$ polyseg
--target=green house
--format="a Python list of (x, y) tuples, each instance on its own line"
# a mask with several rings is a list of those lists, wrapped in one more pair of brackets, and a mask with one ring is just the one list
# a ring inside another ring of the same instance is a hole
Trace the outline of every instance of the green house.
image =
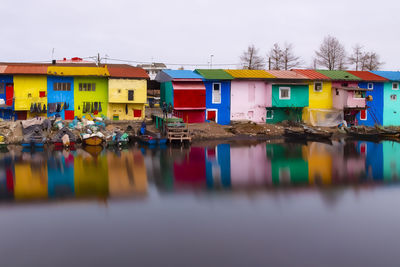
[(276, 123), (284, 121), (284, 120), (302, 122), (302, 114), (303, 108), (309, 106), (309, 86), (306, 82), (307, 78), (297, 73), (291, 71), (277, 70), (275, 71), (267, 71), (271, 74), (278, 78), (272, 82), (271, 97), (271, 107), (267, 107), (266, 116), (266, 123)]

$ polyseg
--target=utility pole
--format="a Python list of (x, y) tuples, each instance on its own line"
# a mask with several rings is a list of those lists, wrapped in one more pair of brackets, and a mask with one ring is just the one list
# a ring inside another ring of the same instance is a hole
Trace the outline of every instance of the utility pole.
[(271, 70), (271, 57), (269, 57), (268, 62), (268, 69)]
[(100, 55), (98, 52), (97, 59), (97, 66), (101, 65), (100, 64)]
[(215, 55), (210, 55), (210, 69), (212, 69), (212, 60), (214, 56)]

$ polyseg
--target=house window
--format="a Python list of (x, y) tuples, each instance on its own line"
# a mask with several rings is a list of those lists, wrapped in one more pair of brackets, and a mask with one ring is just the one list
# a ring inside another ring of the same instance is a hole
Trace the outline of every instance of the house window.
[(4, 83), (0, 83), (0, 94), (4, 94)]
[(341, 83), (342, 87), (348, 87), (348, 83), (342, 83), (342, 85)]
[(314, 82), (314, 91), (317, 92), (322, 92), (322, 88), (323, 88), (322, 82)]
[(212, 86), (212, 103), (215, 104), (220, 104), (221, 102), (221, 83), (213, 83)]
[(365, 98), (365, 91), (354, 91), (354, 98)]
[(390, 99), (396, 101), (397, 99), (397, 95), (393, 94), (391, 96), (390, 94)]
[(368, 83), (367, 88), (371, 90), (373, 89), (373, 83)]
[(398, 90), (399, 88), (399, 83), (395, 82), (393, 83), (392, 84), (392, 90)]
[(134, 90), (128, 90), (128, 101), (133, 101), (134, 99)]
[(71, 89), (71, 84), (69, 83), (54, 83), (53, 86), (53, 90), (56, 91), (70, 91)]
[(274, 114), (273, 110), (267, 110), (266, 115), (266, 119), (273, 119)]
[(339, 91), (340, 90), (336, 89), (336, 95), (339, 95)]
[(290, 87), (280, 87), (279, 90), (279, 99), (290, 99)]
[(95, 91), (96, 85), (95, 83), (79, 83), (79, 91)]
[(363, 121), (367, 120), (367, 110), (363, 109), (365, 110), (361, 110), (360, 113), (360, 120), (365, 120)]

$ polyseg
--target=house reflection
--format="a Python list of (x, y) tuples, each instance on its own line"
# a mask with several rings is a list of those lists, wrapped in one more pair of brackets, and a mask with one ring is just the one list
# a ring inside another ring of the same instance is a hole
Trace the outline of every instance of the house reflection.
[(74, 157), (71, 152), (65, 151), (56, 151), (47, 159), (48, 181), (48, 196), (51, 198), (70, 197), (74, 196)]
[(216, 146), (210, 147), (205, 148), (206, 166), (206, 179), (208, 188), (229, 188), (231, 185), (231, 171), (230, 148), (230, 144), (221, 144)]

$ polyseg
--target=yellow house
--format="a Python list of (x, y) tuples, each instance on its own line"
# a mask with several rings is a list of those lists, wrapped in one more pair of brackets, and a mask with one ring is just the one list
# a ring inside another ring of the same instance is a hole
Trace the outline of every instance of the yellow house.
[(39, 166), (31, 166), (31, 163), (27, 162), (23, 163), (15, 163), (15, 182), (14, 193), (16, 201), (17, 200), (42, 199), (47, 198), (48, 194), (48, 185), (47, 164), (42, 164)]
[(109, 188), (110, 196), (124, 196), (145, 195), (147, 192), (147, 176), (145, 164), (143, 156), (140, 151), (134, 152), (126, 151), (122, 151), (120, 157), (113, 152), (109, 152), (107, 155), (108, 164)]
[(304, 122), (313, 125), (318, 125), (323, 122), (324, 118), (331, 115), (334, 110), (332, 110), (333, 105), (332, 102), (332, 83), (330, 78), (314, 70), (294, 70), (294, 71), (310, 79), (308, 82), (309, 88), (309, 106), (303, 109), (302, 117)]
[(148, 75), (143, 69), (130, 66), (130, 65), (107, 65), (110, 75), (108, 82), (108, 99), (109, 103), (108, 108), (108, 118), (115, 120), (143, 120), (145, 116), (145, 105), (147, 101), (147, 83)]
[[(38, 116), (47, 116), (47, 112), (44, 111), (45, 104), (47, 110), (47, 80), (46, 73), (43, 75), (25, 74), (20, 74), (14, 75), (13, 79), (14, 83), (14, 108), (17, 114), (19, 119), (31, 118)], [(36, 110), (31, 110), (33, 104), (36, 106)], [(46, 71), (47, 67), (42, 67), (38, 67)]]

